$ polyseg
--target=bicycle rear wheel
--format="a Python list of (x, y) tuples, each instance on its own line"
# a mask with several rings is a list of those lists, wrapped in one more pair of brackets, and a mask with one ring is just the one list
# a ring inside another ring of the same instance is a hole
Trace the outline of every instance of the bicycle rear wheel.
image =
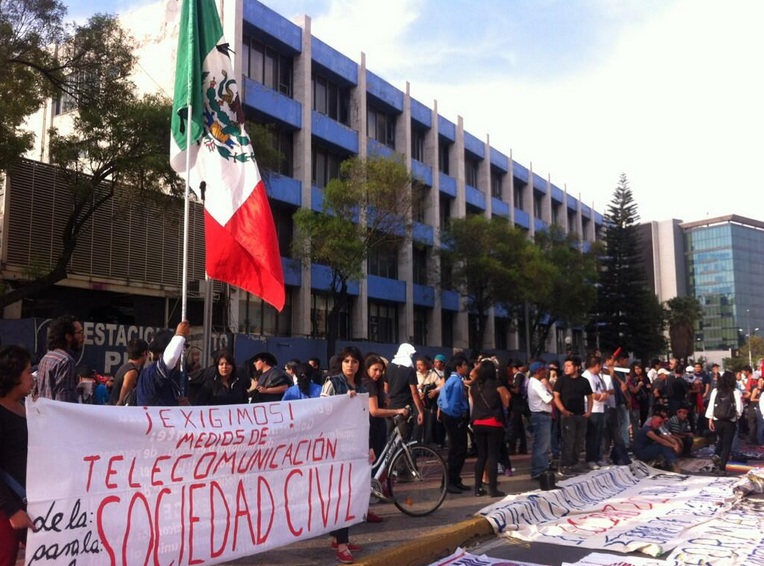
[(446, 465), (438, 453), (429, 447), (421, 445), (414, 445), (409, 447), (410, 459), (404, 450), (400, 450), (393, 460), (388, 473), (388, 483), (395, 506), (402, 512), (411, 516), (425, 516), (435, 511), (442, 503), (446, 495), (447, 479), (447, 470)]

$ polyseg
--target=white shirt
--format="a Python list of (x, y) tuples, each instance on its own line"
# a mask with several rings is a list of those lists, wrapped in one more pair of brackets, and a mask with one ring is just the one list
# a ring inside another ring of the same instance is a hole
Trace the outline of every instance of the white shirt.
[(538, 378), (532, 377), (528, 383), (527, 395), (529, 408), (531, 412), (545, 412), (551, 414), (552, 408), (551, 403), (553, 399), (553, 395)]
[(605, 402), (605, 406), (609, 408), (616, 408), (617, 406), (614, 388), (615, 387), (612, 376), (609, 374), (601, 374), (600, 376), (603, 380), (605, 384), (605, 389), (609, 392), (614, 392), (610, 394)]
[[(593, 393), (604, 393), (607, 389), (605, 382), (599, 374), (593, 374), (587, 369), (581, 375), (588, 380)], [(593, 402), (592, 413), (605, 413), (605, 401), (598, 401), (593, 396)]]
[[(707, 419), (711, 419), (716, 420), (713, 416), (714, 411), (714, 407), (718, 389), (713, 389), (710, 397), (707, 409), (705, 415)], [(736, 388), (733, 392), (735, 401), (737, 416), (737, 420), (742, 416), (743, 412), (743, 407), (742, 396), (740, 392)], [(761, 399), (760, 401), (760, 407), (761, 405)]]

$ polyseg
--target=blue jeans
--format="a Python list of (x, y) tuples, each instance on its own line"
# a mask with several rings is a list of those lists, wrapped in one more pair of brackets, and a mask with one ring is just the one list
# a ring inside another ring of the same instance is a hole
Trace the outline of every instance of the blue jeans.
[(601, 451), (604, 422), (604, 413), (593, 412), (590, 416), (587, 426), (585, 443), (586, 461), (596, 463), (601, 460)]
[(551, 445), (552, 422), (551, 413), (543, 412), (533, 412), (531, 415), (531, 421), (534, 431), (531, 464), (531, 477), (535, 477), (548, 470), (550, 464), (548, 456)]
[(657, 443), (654, 443), (640, 449), (639, 451), (635, 452), (636, 457), (643, 461), (653, 460), (662, 457), (665, 459), (668, 464), (674, 464), (677, 460), (677, 456), (673, 449)]

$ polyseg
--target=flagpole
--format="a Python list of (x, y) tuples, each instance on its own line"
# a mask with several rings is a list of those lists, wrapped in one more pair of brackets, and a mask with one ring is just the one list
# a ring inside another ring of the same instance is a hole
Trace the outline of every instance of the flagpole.
[(188, 114), (187, 119), (186, 164), (185, 186), (184, 193), (184, 211), (183, 234), (182, 271), (182, 297), (181, 320), (187, 320), (188, 257), (189, 224), (190, 206), (190, 186), (189, 175), (191, 167), (191, 153), (190, 149), (192, 145), (192, 108), (189, 102), (187, 110)]

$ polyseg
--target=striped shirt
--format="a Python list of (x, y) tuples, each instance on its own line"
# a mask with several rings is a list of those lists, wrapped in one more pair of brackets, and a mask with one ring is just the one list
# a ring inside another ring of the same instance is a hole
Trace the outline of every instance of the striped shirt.
[(78, 397), (76, 389), (78, 382), (75, 359), (66, 351), (59, 348), (46, 353), (40, 361), (35, 379), (35, 385), (36, 397), (41, 397), (59, 401), (77, 403)]

